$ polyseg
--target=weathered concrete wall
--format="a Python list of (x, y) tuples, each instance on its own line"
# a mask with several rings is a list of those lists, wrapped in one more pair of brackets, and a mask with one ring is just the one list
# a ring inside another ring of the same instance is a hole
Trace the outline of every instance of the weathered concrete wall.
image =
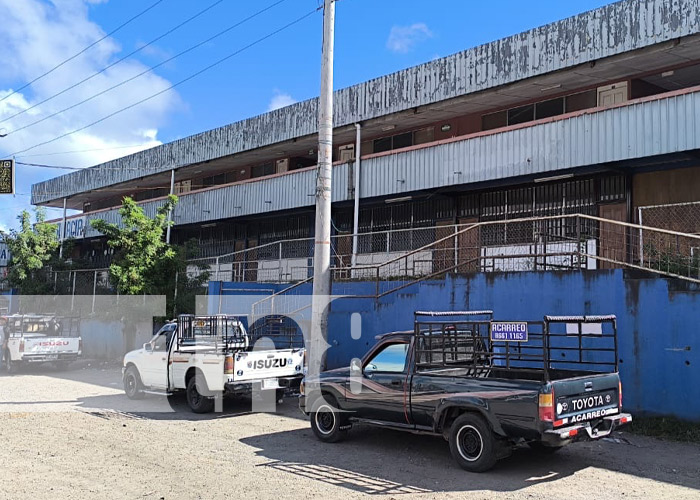
[[(334, 125), (342, 126), (487, 89), (696, 33), (700, 32), (700, 0), (626, 0), (448, 56), (335, 92)], [(32, 203), (38, 204), (191, 164), (209, 160), (312, 134), (317, 131), (317, 99), (311, 99), (277, 110), (106, 163), (93, 168), (75, 172), (32, 186)]]
[[(124, 331), (124, 323), (117, 321), (111, 321), (82, 319), (80, 326), (80, 332), (83, 342), (83, 356), (87, 358), (117, 361), (121, 360), (127, 349), (126, 335)], [(153, 330), (151, 322), (140, 322), (135, 325), (132, 348), (139, 348), (152, 337)]]

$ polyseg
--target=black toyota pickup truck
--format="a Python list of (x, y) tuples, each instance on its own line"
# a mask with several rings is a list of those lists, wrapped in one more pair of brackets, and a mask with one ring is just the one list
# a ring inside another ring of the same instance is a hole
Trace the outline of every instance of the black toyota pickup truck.
[(632, 420), (631, 415), (622, 413), (622, 390), (617, 370), (617, 329), (615, 316), (547, 316), (540, 322), (494, 321), (491, 311), (416, 312), (413, 331), (391, 333), (378, 337), (377, 345), (361, 360), (353, 360), (351, 366), (307, 376), (301, 387), (300, 407), (310, 418), (312, 430), (321, 441), (330, 442), (341, 440), (354, 423), (442, 436), (448, 441), (452, 455), (461, 467), (472, 472), (487, 471), (500, 459), (509, 455), (514, 446), (525, 443), (542, 452), (552, 452), (574, 441), (598, 439)]

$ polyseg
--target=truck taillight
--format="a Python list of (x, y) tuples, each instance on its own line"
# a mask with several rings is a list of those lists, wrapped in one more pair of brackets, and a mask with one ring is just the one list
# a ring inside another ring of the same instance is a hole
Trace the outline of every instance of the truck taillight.
[(622, 406), (622, 388), (621, 381), (619, 381), (618, 394), (618, 406), (621, 410)]
[(24, 353), (25, 349), (25, 343), (24, 339), (21, 339), (19, 345), (19, 351), (20, 353)]
[(553, 393), (547, 393), (545, 394), (539, 394), (539, 420), (546, 422), (553, 422), (554, 418)]
[(78, 341), (78, 350), (80, 354), (82, 351), (82, 338), (79, 338)]
[(224, 370), (224, 374), (229, 375), (233, 375), (234, 371), (234, 358), (232, 354), (230, 354), (225, 357)]

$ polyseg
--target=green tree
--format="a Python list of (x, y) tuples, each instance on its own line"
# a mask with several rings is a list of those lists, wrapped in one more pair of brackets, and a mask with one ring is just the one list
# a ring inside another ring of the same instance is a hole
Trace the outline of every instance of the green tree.
[(35, 223), (32, 225), (30, 213), (24, 209), (17, 218), (21, 224), (19, 230), (12, 230), (8, 233), (2, 234), (2, 240), (7, 246), (11, 256), (8, 266), (7, 280), (10, 286), (19, 289), (22, 294), (38, 294), (47, 293), (50, 288), (46, 265), (54, 256), (60, 244), (57, 237), (57, 225), (45, 222), (46, 214), (44, 208), (36, 208), (35, 213)]
[(195, 257), (198, 250), (198, 241), (193, 239), (188, 241), (183, 245), (174, 246), (175, 255), (173, 259), (161, 262), (160, 266), (154, 273), (154, 287), (166, 296), (166, 311), (167, 319), (172, 318), (179, 314), (187, 313), (195, 314), (196, 295), (201, 295), (205, 290), (205, 286), (209, 280), (210, 274), (207, 265), (188, 264), (188, 259)]
[(159, 294), (163, 292), (159, 285), (163, 280), (159, 275), (163, 270), (172, 267), (172, 262), (176, 259), (177, 253), (164, 239), (164, 233), (172, 222), (168, 220), (168, 214), (175, 206), (178, 200), (176, 196), (170, 195), (165, 203), (158, 208), (154, 218), (148, 217), (140, 206), (130, 197), (125, 197), (119, 212), (122, 219), (121, 226), (101, 220), (91, 220), (92, 226), (107, 237), (109, 246), (114, 249), (114, 259), (109, 269), (111, 280), (121, 294), (129, 295), (150, 294)]

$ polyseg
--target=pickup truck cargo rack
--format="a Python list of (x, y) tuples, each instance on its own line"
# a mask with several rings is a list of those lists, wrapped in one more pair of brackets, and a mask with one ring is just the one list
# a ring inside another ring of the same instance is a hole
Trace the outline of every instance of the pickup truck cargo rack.
[[(476, 311), (446, 311), (436, 312), (418, 311), (414, 313), (414, 333), (416, 337), (415, 362), (417, 371), (443, 371), (447, 374), (454, 373), (454, 369), (461, 368), (460, 375), (479, 377), (523, 378), (547, 381), (590, 373), (617, 372), (617, 328), (615, 315), (593, 316), (545, 316), (543, 321), (494, 320), (492, 310)], [(490, 334), (493, 324), (515, 324), (527, 331), (523, 340), (494, 340)]]
[(53, 337), (63, 337), (70, 338), (80, 336), (80, 317), (76, 316), (62, 316), (51, 314), (14, 314), (16, 315), (5, 316), (7, 323), (5, 327), (5, 333), (8, 337), (16, 337), (25, 334), (41, 334)]
[(208, 348), (218, 351), (238, 350), (248, 347), (248, 338), (240, 327), (241, 323), (239, 316), (225, 315), (202, 316), (186, 315), (179, 315), (177, 319), (177, 344), (179, 348), (185, 349), (189, 347)]

